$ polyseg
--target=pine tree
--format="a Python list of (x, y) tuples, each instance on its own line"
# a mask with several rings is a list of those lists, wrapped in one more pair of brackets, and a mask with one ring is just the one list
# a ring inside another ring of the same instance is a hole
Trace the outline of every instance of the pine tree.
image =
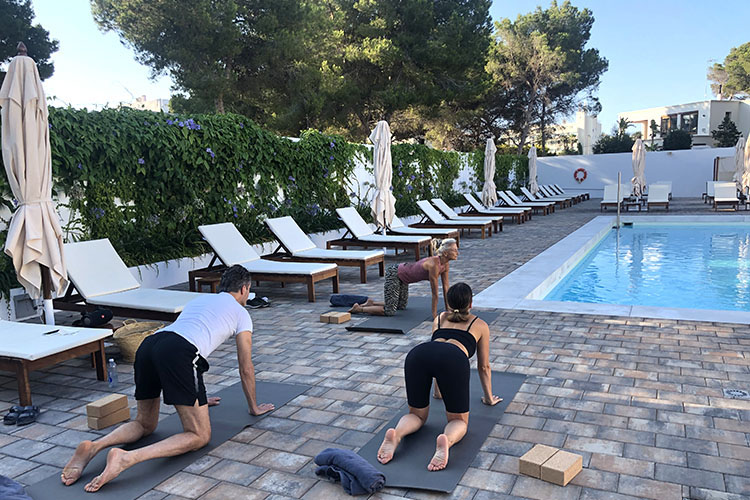
[(716, 147), (731, 147), (735, 145), (741, 134), (738, 130), (735, 124), (729, 117), (729, 115), (725, 115), (723, 120), (716, 130), (712, 131), (711, 135), (715, 142), (716, 140)]

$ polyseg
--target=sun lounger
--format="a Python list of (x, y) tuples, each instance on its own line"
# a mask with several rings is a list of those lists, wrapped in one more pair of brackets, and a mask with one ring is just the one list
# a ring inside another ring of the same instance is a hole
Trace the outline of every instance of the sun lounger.
[(342, 266), (349, 266), (360, 267), (360, 279), (362, 283), (367, 283), (367, 266), (378, 263), (380, 276), (384, 276), (384, 252), (380, 250), (339, 250), (318, 248), (290, 216), (265, 219), (266, 224), (281, 244), (274, 253), (266, 258), (275, 259), (283, 259), (283, 261), (314, 262), (332, 263)]
[(458, 214), (446, 203), (441, 198), (432, 198), (432, 203), (438, 210), (443, 215), (450, 220), (480, 222), (484, 222), (489, 221), (493, 223), (493, 228), (495, 232), (502, 231), (503, 215), (473, 216), (466, 214)]
[(529, 208), (516, 208), (506, 207), (502, 208), (494, 207), (486, 207), (470, 193), (464, 193), (463, 195), (469, 205), (469, 208), (466, 213), (470, 215), (500, 215), (510, 217), (519, 224), (524, 222), (528, 219), (531, 219), (531, 214), (532, 210)]
[(530, 208), (535, 213), (542, 213), (544, 216), (554, 212), (555, 208), (555, 202), (523, 202), (510, 190), (503, 191), (497, 190), (499, 202), (505, 206), (520, 208)]
[(423, 214), (423, 220), (414, 226), (419, 227), (426, 227), (449, 228), (460, 229), (462, 233), (463, 230), (480, 229), (482, 239), (492, 235), (492, 221), (479, 222), (468, 220), (450, 220), (446, 218), (433, 206), (426, 200), (420, 200), (416, 202)]
[(577, 204), (580, 200), (578, 196), (561, 195), (552, 190), (548, 186), (540, 185), (537, 197), (541, 196), (542, 198), (549, 199), (563, 199), (567, 200), (571, 204)]
[(112, 330), (107, 328), (84, 328), (13, 322), (0, 320), (0, 370), (15, 372), (17, 379), (20, 406), (28, 406), (32, 404), (29, 372), (49, 367), (67, 360), (89, 354), (93, 355), (98, 380), (106, 380), (107, 376), (104, 345), (103, 340), (112, 334)]
[(617, 208), (617, 206), (622, 204), (624, 197), (630, 192), (626, 190), (626, 186), (622, 185), (620, 187), (620, 196), (618, 201), (617, 192), (617, 185), (610, 184), (604, 186), (604, 192), (602, 201), (600, 203), (600, 211), (606, 210), (607, 208), (612, 207)]
[[(566, 195), (567, 193), (557, 184), (556, 184), (549, 185), (554, 188), (558, 193), (562, 195)], [(586, 192), (580, 193), (581, 197), (582, 195), (582, 200), (586, 200), (590, 199), (590, 193)]]
[(440, 239), (451, 238), (455, 239), (458, 246), (460, 242), (460, 234), (458, 229), (448, 229), (417, 227), (407, 227), (395, 214), (388, 230), (389, 233), (418, 236), (428, 236)]
[(65, 244), (64, 249), (68, 274), (71, 283), (64, 297), (54, 300), (54, 308), (82, 312), (100, 306), (110, 309), (117, 316), (125, 316), (172, 321), (177, 317), (187, 303), (197, 297), (196, 293), (182, 291), (144, 288), (134, 277), (117, 253), (108, 239), (100, 239)]
[[(257, 282), (264, 281), (280, 282), (283, 287), (285, 283), (299, 282), (307, 284), (309, 302), (315, 302), (315, 283), (327, 279), (332, 279), (333, 293), (338, 293), (339, 283), (338, 269), (337, 264), (292, 262), (262, 259), (232, 223), (209, 224), (197, 227), (204, 238), (214, 251), (214, 257), (206, 268), (189, 272), (189, 280), (191, 290), (195, 289), (197, 279), (218, 276), (226, 268), (236, 264), (241, 265), (250, 271), (253, 280)], [(215, 265), (218, 259), (222, 265)]]
[(522, 196), (527, 201), (547, 201), (554, 202), (558, 206), (562, 208), (566, 208), (572, 204), (567, 198), (551, 198), (542, 196), (538, 194), (533, 194), (525, 187), (521, 187)]
[(327, 248), (334, 246), (340, 246), (345, 249), (350, 246), (369, 248), (383, 248), (404, 249), (413, 251), (415, 255), (415, 260), (419, 260), (423, 247), (427, 254), (431, 254), (431, 237), (418, 235), (390, 235), (376, 234), (360, 215), (354, 207), (336, 208), (337, 215), (344, 223), (348, 231), (342, 238), (326, 241)]
[(648, 188), (648, 193), (646, 203), (647, 210), (650, 211), (652, 206), (656, 207), (663, 206), (668, 212), (669, 208), (669, 186), (662, 184), (651, 184)]
[(737, 196), (737, 189), (735, 183), (716, 183), (714, 190), (713, 207), (715, 211), (723, 207), (730, 207), (737, 211), (740, 201)]
[(654, 184), (661, 185), (666, 185), (668, 188), (668, 199), (672, 201), (672, 182), (670, 181), (657, 181), (652, 184), (653, 186)]

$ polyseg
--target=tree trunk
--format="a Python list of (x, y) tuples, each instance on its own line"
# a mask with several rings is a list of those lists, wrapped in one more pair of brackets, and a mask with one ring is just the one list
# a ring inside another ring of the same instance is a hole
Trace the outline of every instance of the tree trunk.
[(546, 107), (546, 101), (543, 97), (542, 102), (542, 109), (540, 118), (541, 140), (541, 155), (544, 156), (546, 155), (545, 150), (546, 152), (546, 134), (545, 129)]

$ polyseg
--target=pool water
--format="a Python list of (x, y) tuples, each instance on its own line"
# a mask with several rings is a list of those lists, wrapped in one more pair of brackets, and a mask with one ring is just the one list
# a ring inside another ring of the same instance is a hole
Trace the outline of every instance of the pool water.
[(543, 300), (703, 309), (750, 311), (750, 224), (733, 225), (711, 224), (637, 224), (610, 231), (547, 295)]

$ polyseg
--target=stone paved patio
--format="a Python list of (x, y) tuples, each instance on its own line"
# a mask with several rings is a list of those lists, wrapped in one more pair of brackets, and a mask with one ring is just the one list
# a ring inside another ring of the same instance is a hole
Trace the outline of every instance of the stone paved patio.
[[(725, 399), (722, 388), (750, 388), (750, 326), (504, 310), (492, 325), (491, 361), (494, 369), (526, 374), (528, 378), (452, 495), (388, 488), (370, 499), (419, 499), (448, 498), (481, 500), (507, 498), (613, 500), (648, 498), (657, 500), (704, 499), (740, 500), (750, 498), (750, 401)], [(316, 479), (311, 458), (327, 446), (358, 449), (392, 417), (404, 401), (402, 359), (412, 346), (425, 340), (431, 326), (426, 322), (406, 336), (348, 333), (343, 326), (318, 323), (318, 315), (326, 310), (327, 284), (318, 288), (319, 303), (307, 303), (303, 286), (261, 286), (255, 291), (272, 299), (273, 307), (251, 312), (255, 324), (254, 359), (258, 379), (308, 384), (311, 389), (150, 491), (143, 499), (325, 499), (348, 498), (339, 487)], [(85, 358), (32, 374), (34, 402), (45, 409), (36, 424), (21, 428), (0, 426), (0, 473), (28, 485), (59, 471), (79, 441), (103, 433), (86, 428), (85, 404), (108, 393), (107, 383), (97, 381)], [(484, 241), (473, 235), (462, 240), (461, 255), (452, 268), (451, 281), (467, 281), (479, 292), (600, 213), (598, 200), (591, 200), (547, 217), (537, 216), (524, 225), (506, 224), (505, 231)], [(517, 474), (517, 458), (538, 442), (583, 454), (585, 470), (565, 489)], [(211, 369), (205, 378), (210, 391), (239, 381), (234, 344), (225, 342), (210, 358)], [(361, 286), (355, 269), (342, 269), (342, 292), (382, 295), (382, 281), (372, 269), (369, 283)], [(0, 371), (0, 410), (12, 404), (17, 396), (14, 377)], [(715, 213), (698, 200), (677, 199), (668, 213)], [(121, 392), (133, 395), (132, 365), (119, 363)], [(411, 287), (413, 295), (428, 295), (427, 284)], [(390, 256), (389, 263), (409, 259)]]

